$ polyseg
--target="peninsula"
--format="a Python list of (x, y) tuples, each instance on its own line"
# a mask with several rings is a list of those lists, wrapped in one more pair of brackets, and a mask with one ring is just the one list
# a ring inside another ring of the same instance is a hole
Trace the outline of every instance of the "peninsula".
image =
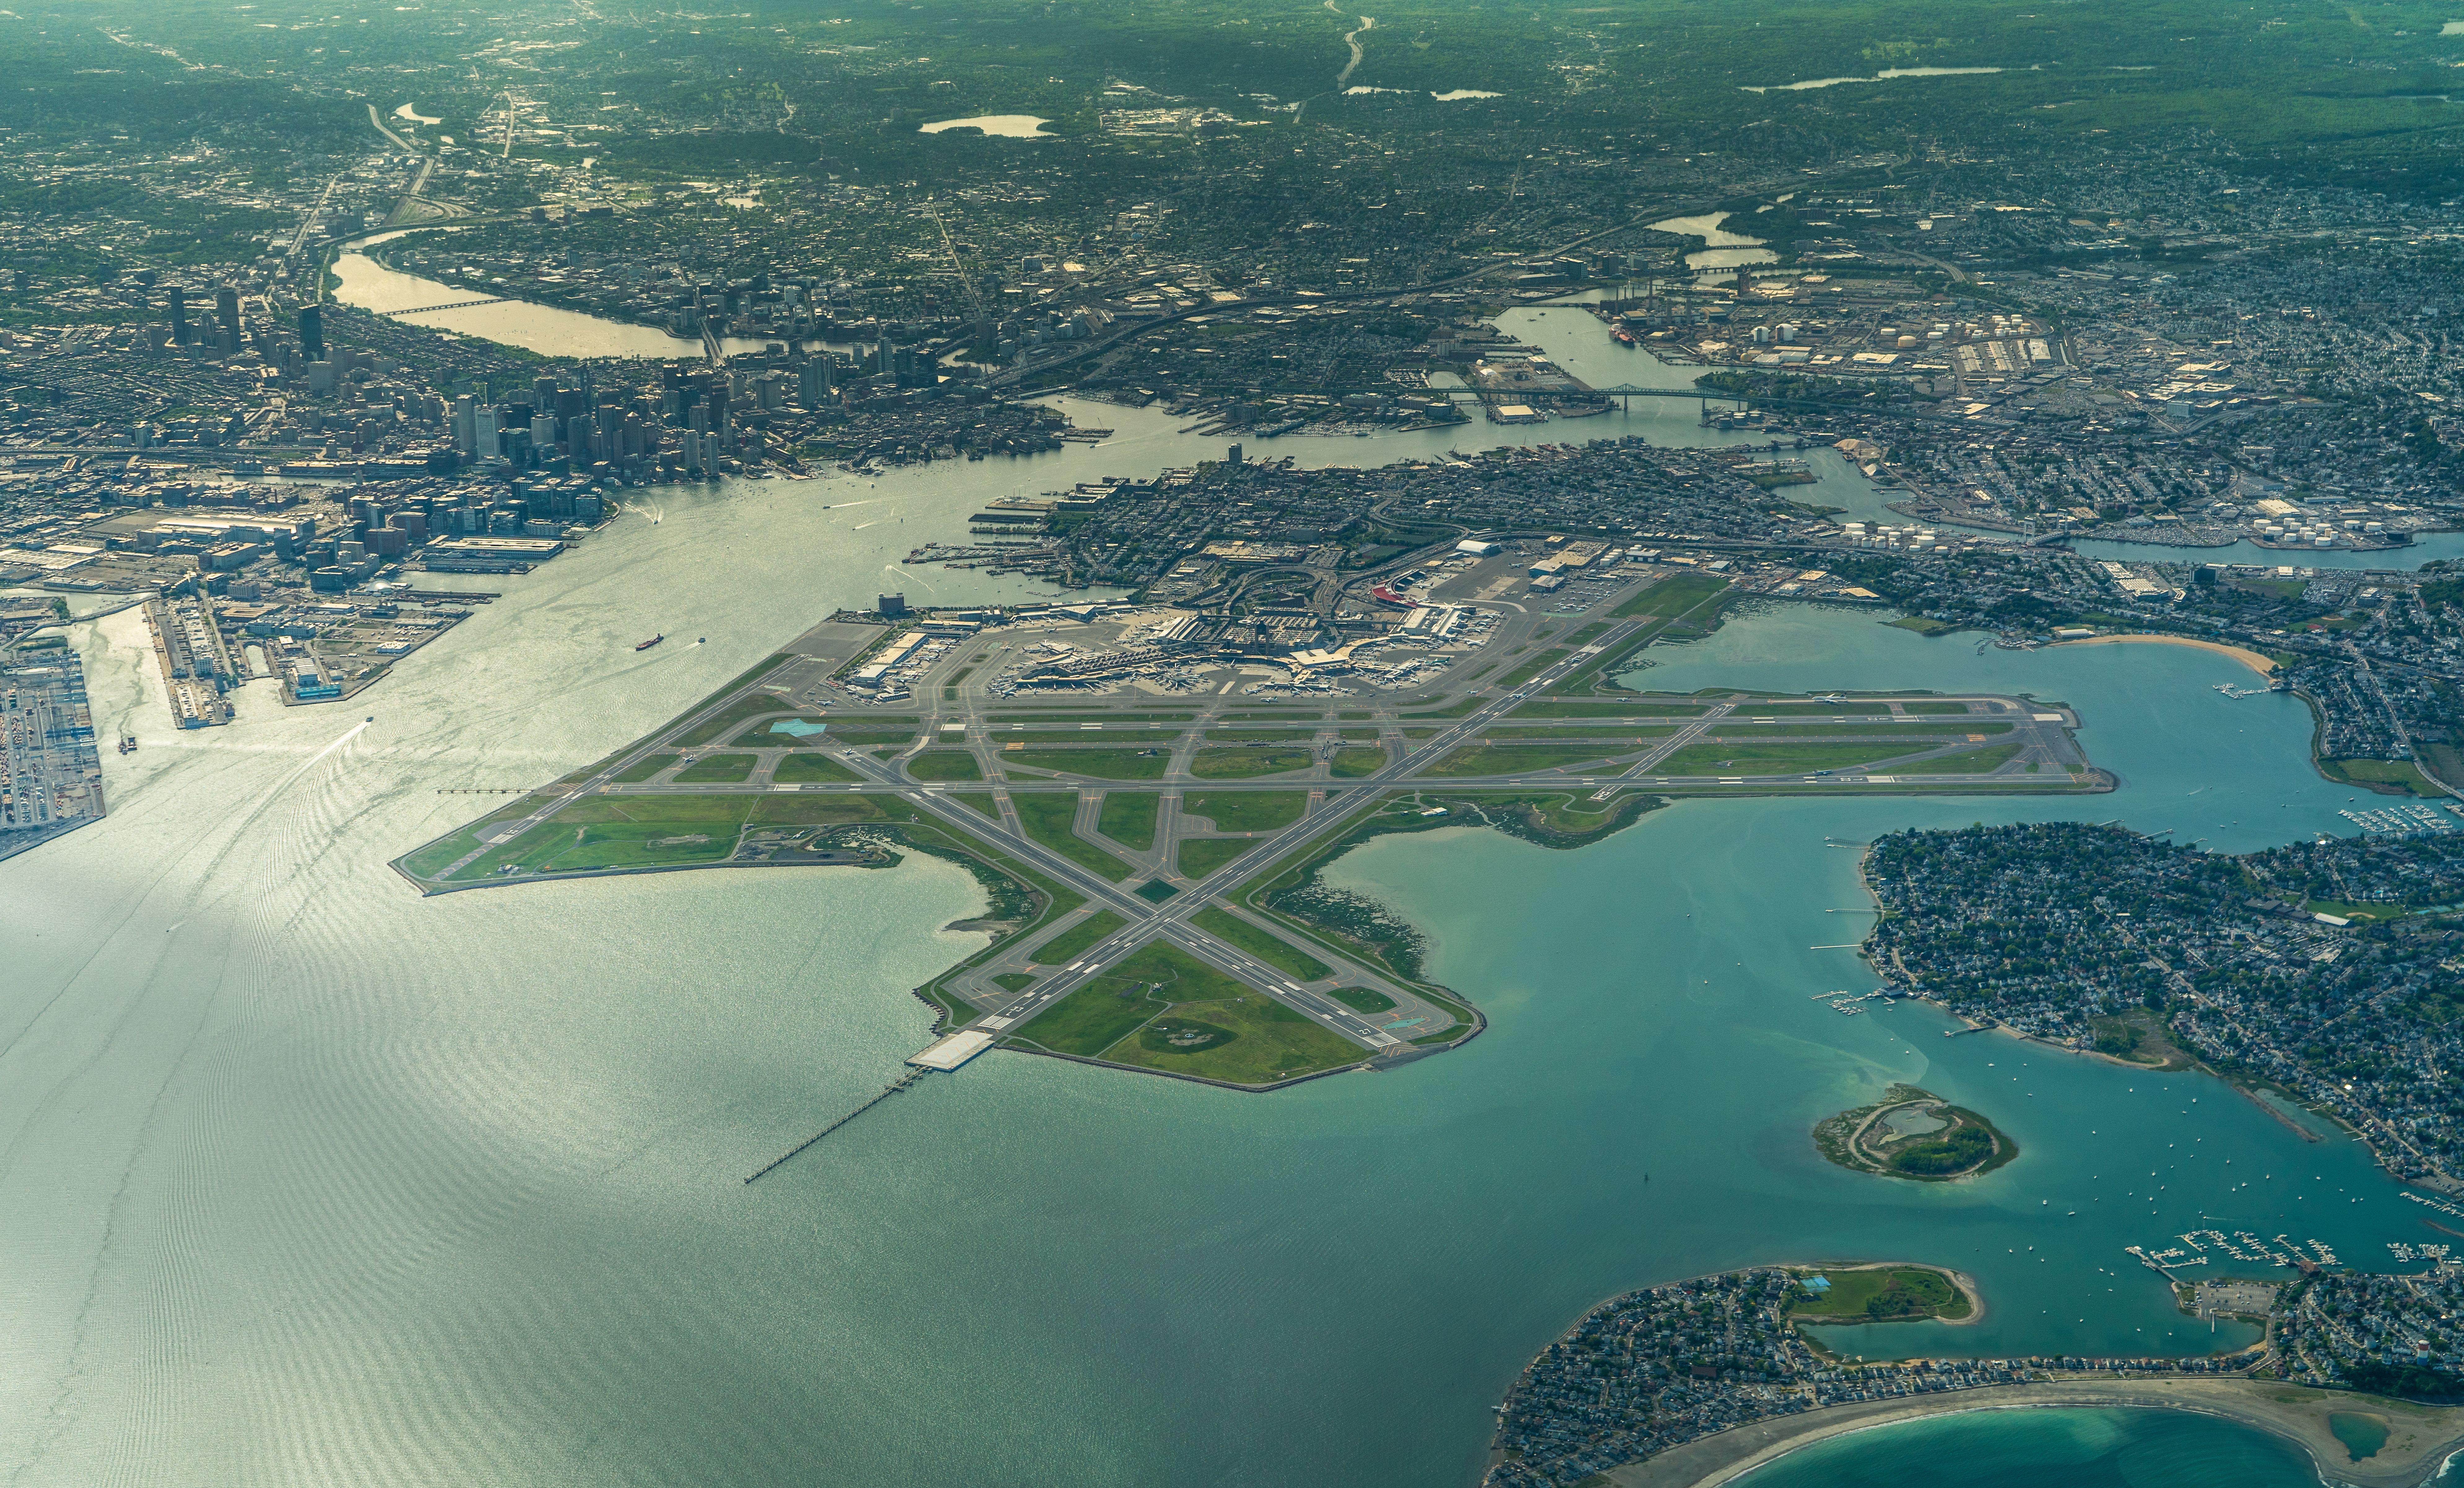
[(1717, 559), (1721, 573), (1652, 558), (1599, 562), (1572, 594), (1534, 571), (1537, 539), (1435, 543), (1324, 576), (1344, 597), (1409, 611), (1371, 647), (1269, 656), (1239, 634), (1204, 634), (1193, 610), (1129, 601), (908, 615), (898, 598), (822, 623), (653, 733), (395, 862), (427, 894), (558, 878), (695, 867), (892, 864), (904, 849), (962, 861), (987, 888), (989, 946), (922, 988), (946, 1036), (917, 1061), (943, 1069), (996, 1046), (1252, 1089), (1431, 1053), (1479, 1032), (1479, 1011), (1421, 974), (1411, 929), (1318, 881), (1318, 868), (1376, 834), (1478, 823), (1561, 847), (1595, 841), (1673, 799), (1696, 796), (2099, 792), (2111, 784), (2080, 753), (2067, 709), (2005, 695), (1635, 693), (1614, 680), (1651, 643), (1704, 634), (1729, 602), (1794, 581), (1794, 564)]
[(1867, 942), (1867, 958), (1896, 987), (1932, 999), (1974, 1023), (2149, 1067), (2181, 1067), (2194, 1061), (2245, 1085), (2270, 1086), (2359, 1133), (2392, 1175), (2453, 1193), (2464, 1188), (2450, 1072), (2459, 1058), (2453, 969), (2464, 955), (2464, 932), (2444, 910), (2464, 896), (2464, 826), (2450, 813), (2419, 805), (2392, 829), (2225, 856), (2108, 824), (2056, 822), (1887, 834), (1865, 856), (1865, 875), (1883, 913)]

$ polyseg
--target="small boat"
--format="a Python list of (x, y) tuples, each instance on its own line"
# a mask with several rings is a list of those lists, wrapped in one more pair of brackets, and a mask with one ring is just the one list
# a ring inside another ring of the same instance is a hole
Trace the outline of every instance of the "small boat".
[(663, 632), (638, 644), (634, 648), (637, 652), (646, 650), (662, 643), (664, 639)]
[(132, 734), (124, 734), (120, 739), (118, 743), (119, 754), (124, 755), (133, 752), (139, 747), (137, 738)]

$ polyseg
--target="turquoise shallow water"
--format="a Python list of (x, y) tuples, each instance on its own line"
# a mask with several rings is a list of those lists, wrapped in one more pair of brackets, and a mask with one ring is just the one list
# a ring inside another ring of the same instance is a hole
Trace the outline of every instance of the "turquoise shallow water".
[(2317, 1488), (2319, 1478), (2301, 1450), (2265, 1433), (2211, 1417), (2162, 1411), (2045, 1409), (1985, 1411), (1929, 1418), (1816, 1443), (1736, 1480), (1737, 1488)]
[[(28, 1486), (158, 1478), (203, 1484), (685, 1483), (1422, 1485), (1476, 1478), (1495, 1402), (1532, 1352), (1600, 1298), (1639, 1285), (1756, 1261), (1869, 1256), (1938, 1260), (1976, 1274), (1990, 1310), (1973, 1327), (1895, 1330), (1858, 1350), (2199, 1349), (2238, 1341), (2185, 1322), (2118, 1248), (2214, 1217), (2321, 1238), (2361, 1262), (2426, 1233), (2349, 1141), (2312, 1142), (2212, 1082), (2148, 1077), (1998, 1038), (1942, 1039), (1943, 1016), (1914, 1005), (1842, 1018), (1811, 996), (1859, 983), (1860, 896), (1848, 842), (1899, 826), (2068, 813), (2253, 843), (2333, 826), (2343, 795), (2307, 771), (2299, 705), (2213, 694), (2238, 668), (2213, 655), (2137, 646), (1991, 655), (1802, 606), (1747, 618), (1648, 672), (1650, 686), (1996, 686), (2071, 701), (2124, 790), (2086, 800), (1804, 800), (1683, 803), (1579, 853), (1463, 829), (1371, 844), (1337, 869), (1433, 929), (1432, 972), (1484, 1002), (1494, 1028), (1462, 1052), (1259, 1098), (1000, 1054), (885, 1105), (753, 1189), (741, 1175), (881, 1087), (928, 1034), (910, 989), (979, 941), (938, 929), (980, 905), (965, 875), (926, 861), (892, 871), (754, 869), (531, 886), (420, 901), (383, 863), (469, 815), (457, 789), (549, 779), (676, 712), (834, 604), (869, 599), (916, 537), (956, 527), (987, 491), (1048, 485), (1037, 468), (985, 465), (949, 473), (659, 492), (663, 523), (628, 517), (417, 654), (348, 715), (243, 693), (240, 726), (174, 734), (134, 616), (84, 627), (99, 727), (134, 724), (143, 748), (106, 759), (112, 818), (0, 866), (0, 1243), (11, 1259), (0, 1301), (0, 1471)], [(2027, 1150), (1983, 1182), (1922, 1188), (1858, 1178), (1814, 1157), (1810, 1124), (1903, 1078), (1991, 1111)], [(943, 600), (991, 593), (977, 576), (931, 571)], [(629, 649), (655, 630), (709, 643)]]

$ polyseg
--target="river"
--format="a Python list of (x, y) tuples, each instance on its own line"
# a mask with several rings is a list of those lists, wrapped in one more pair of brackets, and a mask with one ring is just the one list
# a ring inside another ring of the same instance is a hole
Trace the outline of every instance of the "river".
[[(143, 747), (104, 760), (111, 817), (1, 865), (0, 1243), (11, 1258), (0, 1466), (25, 1485), (165, 1476), (198, 1484), (720, 1482), (1021, 1483), (1448, 1484), (1476, 1478), (1496, 1402), (1530, 1354), (1598, 1299), (1639, 1284), (1759, 1261), (1868, 1255), (1944, 1262), (1980, 1277), (1990, 1311), (1974, 1327), (1910, 1326), (1847, 1344), (1854, 1351), (2194, 1349), (2238, 1341), (2185, 1321), (2120, 1250), (2206, 1217), (2322, 1239), (2364, 1265), (2422, 1232), (2351, 1141), (2311, 1143), (2212, 1081), (2146, 1075), (1993, 1036), (1943, 1039), (1944, 1015), (1913, 1004), (1843, 1018), (1810, 996), (1856, 985), (1863, 903), (1847, 842), (1902, 826), (2079, 814), (2243, 846), (2336, 827), (2343, 794), (2308, 770), (2299, 705), (2211, 692), (2241, 670), (2211, 653), (2135, 646), (1983, 655), (1837, 610), (1777, 605), (1655, 660), (1648, 686), (2000, 686), (2071, 702), (2122, 791), (2073, 802), (1898, 799), (1685, 802), (1579, 853), (1463, 829), (1370, 844), (1336, 869), (1434, 930), (1431, 971), (1486, 1007), (1494, 1027), (1461, 1052), (1260, 1097), (1003, 1054), (924, 1083), (751, 1189), (741, 1174), (880, 1088), (928, 1036), (928, 1012), (907, 991), (981, 941), (939, 929), (981, 904), (963, 872), (920, 857), (894, 870), (752, 869), (542, 884), (421, 901), (384, 864), (486, 805), (441, 790), (535, 783), (593, 760), (707, 693), (819, 616), (892, 583), (950, 602), (1015, 596), (1033, 586), (896, 563), (915, 541), (957, 536), (983, 496), (1183, 463), (1204, 449), (1157, 414), (1088, 406), (1115, 440), (1030, 460), (916, 467), (879, 477), (678, 487), (526, 577), (347, 708), (285, 709), (253, 687), (233, 727), (176, 733), (135, 611), (79, 626), (99, 728), (132, 724)], [(1909, 1186), (1841, 1172), (1814, 1156), (1808, 1127), (1902, 1079), (1984, 1109), (2022, 1143), (2022, 1160), (1969, 1185)], [(1272, 450), (1367, 464), (1423, 438), (1277, 440)], [(2166, 1171), (2155, 1212), (2120, 1200), (2116, 1174)]]
[[(671, 336), (660, 328), (619, 321), (527, 300), (512, 299), (398, 317), (407, 323), (485, 339), (557, 356), (700, 360), (705, 355), (700, 339)], [(339, 301), (386, 316), (431, 305), (455, 304), (487, 296), (492, 291), (479, 287), (449, 284), (391, 270), (363, 252), (340, 253), (331, 268), (339, 282), (333, 293)], [(761, 351), (764, 339), (724, 338), (721, 348), (731, 354)], [(393, 233), (369, 239), (363, 246), (373, 247), (405, 234)]]

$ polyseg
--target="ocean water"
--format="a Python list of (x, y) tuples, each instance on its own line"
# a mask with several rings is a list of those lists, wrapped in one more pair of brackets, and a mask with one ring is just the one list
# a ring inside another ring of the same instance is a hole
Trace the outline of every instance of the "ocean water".
[(2269, 1433), (2213, 1417), (2164, 1411), (2046, 1408), (1984, 1411), (1926, 1418), (1819, 1442), (1734, 1480), (1738, 1488), (1967, 1488), (1987, 1483), (1998, 1488), (2317, 1488), (2319, 1477), (2301, 1450)]

